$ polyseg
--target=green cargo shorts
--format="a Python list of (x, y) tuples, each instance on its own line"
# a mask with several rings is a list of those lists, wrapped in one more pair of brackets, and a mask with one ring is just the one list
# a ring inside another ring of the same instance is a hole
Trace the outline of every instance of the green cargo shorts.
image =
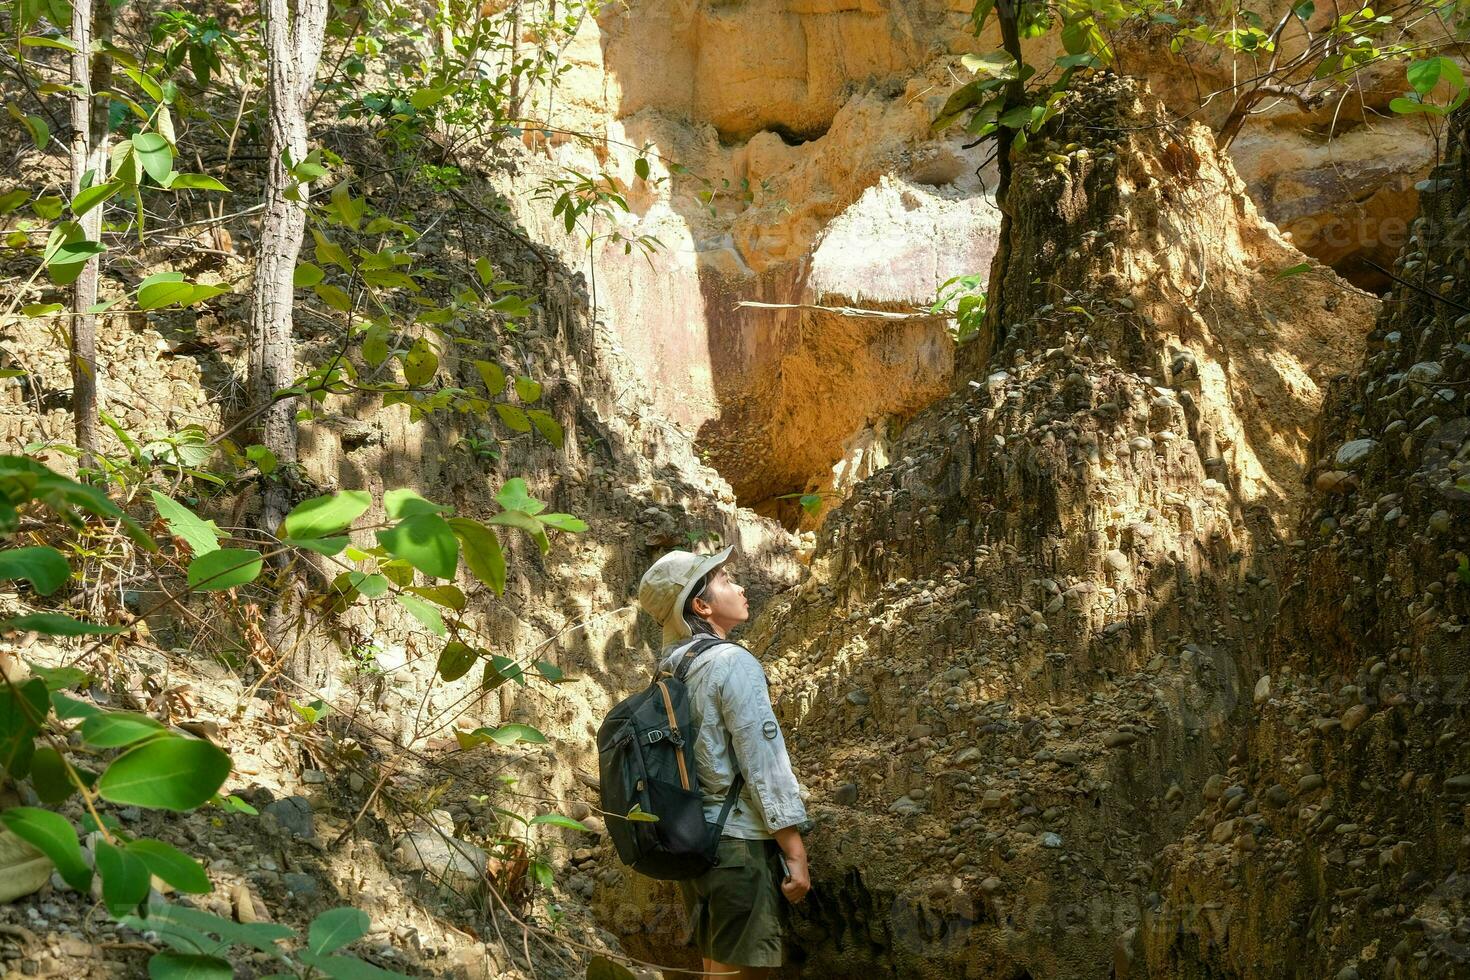
[(702, 876), (679, 882), (691, 925), (691, 942), (704, 957), (726, 965), (752, 967), (780, 967), (783, 949), (781, 913), (784, 900), (779, 888), (782, 877), (779, 861), (779, 848), (774, 840), (747, 840), (722, 836), (718, 846), (719, 864)]

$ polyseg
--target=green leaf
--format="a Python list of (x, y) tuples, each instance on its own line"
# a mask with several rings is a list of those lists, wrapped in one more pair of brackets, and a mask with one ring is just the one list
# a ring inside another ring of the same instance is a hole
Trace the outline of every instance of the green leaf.
[(99, 185), (95, 185), (79, 192), (71, 202), (71, 210), (76, 217), (80, 217), (117, 193), (124, 186), (119, 182), (110, 181)]
[(548, 825), (585, 832), (590, 832), (589, 828), (580, 822), (572, 818), (556, 814), (542, 814), (534, 817), (529, 821), (530, 825)]
[(547, 554), (550, 549), (550, 542), (543, 526), (538, 519), (522, 511), (514, 510), (506, 510), (487, 519), (487, 523), (519, 528), (529, 534), (536, 543), (541, 554)]
[(1390, 101), (1389, 107), (1394, 113), (1406, 114), (1426, 113), (1436, 115), (1443, 115), (1443, 110), (1439, 106), (1402, 97), (1396, 97)]
[(246, 945), (269, 955), (279, 956), (281, 952), (276, 943), (281, 940), (293, 938), (295, 934), (290, 928), (272, 923), (238, 923), (204, 911), (175, 904), (158, 904), (149, 906), (147, 918), (128, 916), (121, 922), (138, 931), (156, 930), (160, 926), (173, 926), (218, 937), (223, 943)]
[(0, 195), (0, 214), (7, 214), (12, 212), (30, 199), (30, 191), (23, 188), (17, 188)]
[(494, 531), (480, 523), (464, 518), (451, 518), (448, 522), (462, 544), (464, 559), (472, 574), (487, 585), (498, 595), (504, 594), (506, 579), (506, 566), (502, 548)]
[(434, 503), (425, 499), (412, 489), (396, 488), (385, 492), (384, 497), (385, 512), (390, 519), (399, 520), (421, 514), (441, 514), (450, 512), (452, 508)]
[(308, 725), (312, 725), (330, 713), (330, 708), (322, 699), (317, 699), (308, 704), (304, 704), (293, 700), (291, 702), (292, 710)]
[(174, 951), (164, 951), (151, 956), (148, 961), (148, 973), (150, 980), (233, 980), (235, 973), (230, 963), (216, 956)]
[(160, 516), (165, 522), (171, 534), (183, 540), (189, 547), (192, 553), (197, 556), (219, 550), (219, 541), (223, 534), (213, 521), (204, 521), (183, 505), (156, 490), (150, 490), (151, 495)]
[(422, 513), (405, 519), (393, 528), (376, 532), (377, 541), (393, 556), (404, 560), (430, 576), (447, 579), (453, 578), (458, 559), (458, 542), (449, 524), (436, 514)]
[(19, 616), (4, 622), (0, 622), (0, 628), (31, 631), (54, 636), (74, 637), (88, 635), (109, 635), (123, 632), (126, 627), (100, 625), (84, 622), (63, 614), (49, 613), (36, 613)]
[(387, 323), (381, 321), (373, 323), (363, 335), (362, 346), (362, 355), (365, 362), (371, 367), (376, 368), (386, 361), (390, 353), (389, 342), (390, 331)]
[(227, 287), (191, 283), (180, 279), (156, 281), (140, 286), (137, 292), (137, 304), (139, 309), (149, 311), (176, 304), (182, 307), (187, 307), (221, 294), (229, 292)]
[(65, 304), (53, 302), (52, 303), (30, 304), (22, 306), (21, 311), (23, 315), (29, 318), (41, 317), (62, 310)]
[(592, 958), (587, 967), (586, 974), (586, 980), (635, 980), (635, 975), (624, 966), (601, 955), (597, 955)]
[(167, 188), (171, 190), (177, 190), (181, 189), (215, 191), (229, 193), (230, 189), (219, 180), (209, 175), (190, 173), (180, 173), (174, 175)]
[(283, 543), (310, 551), (329, 557), (339, 554), (350, 544), (350, 538), (346, 536), (300, 539), (284, 538)]
[(644, 157), (640, 157), (635, 160), (634, 166), (636, 175), (642, 180), (647, 181), (650, 175), (650, 165), (648, 160)]
[(515, 378), (515, 388), (517, 395), (521, 402), (528, 403), (537, 401), (541, 396), (543, 388), (541, 384), (530, 377), (522, 375)]
[(532, 430), (532, 424), (524, 411), (517, 406), (502, 402), (496, 402), (494, 407), (499, 417), (506, 427), (516, 432), (528, 432)]
[(97, 791), (103, 798), (115, 803), (184, 812), (198, 807), (213, 797), (230, 773), (231, 761), (227, 753), (205, 740), (172, 736), (152, 740), (130, 749), (114, 760), (104, 772), (97, 785)]
[(387, 579), (381, 574), (371, 574), (358, 571), (353, 571), (348, 573), (349, 582), (360, 594), (368, 598), (375, 598), (387, 593), (389, 586)]
[(127, 844), (127, 851), (136, 856), (144, 863), (150, 873), (182, 892), (193, 894), (205, 894), (213, 889), (207, 873), (200, 863), (182, 851), (162, 841), (151, 839), (138, 839)]
[(308, 948), (316, 954), (329, 954), (348, 945), (365, 935), (371, 926), (370, 918), (366, 913), (354, 907), (341, 907), (322, 912), (310, 924), (308, 934)]
[(564, 531), (575, 533), (586, 531), (589, 527), (584, 521), (572, 515), (560, 513), (538, 515), (536, 519), (545, 525)]
[(43, 746), (36, 749), (32, 758), (30, 778), (37, 795), (43, 803), (56, 804), (63, 802), (76, 792), (76, 787), (69, 777), (66, 765), (59, 752), (48, 746)]
[(1304, 262), (1282, 269), (1275, 274), (1274, 278), (1279, 280), (1296, 276), (1302, 274), (1311, 270), (1313, 266), (1311, 262)]
[(255, 580), (264, 568), (261, 553), (252, 549), (224, 548), (195, 557), (189, 564), (187, 579), (190, 588), (206, 591), (222, 590), (243, 585)]
[(9, 549), (0, 552), (0, 579), (23, 579), (30, 582), (34, 590), (41, 595), (49, 596), (65, 583), (70, 573), (70, 568), (64, 556), (54, 548), (42, 546)]
[(32, 204), (32, 210), (36, 215), (44, 220), (55, 220), (61, 213), (64, 203), (58, 195), (43, 195), (35, 200)]
[(324, 272), (321, 267), (309, 262), (301, 262), (296, 266), (293, 276), (293, 286), (298, 288), (314, 286), (322, 281), (324, 277)]
[(473, 364), (482, 381), (485, 385), (488, 393), (492, 398), (505, 390), (507, 383), (507, 377), (504, 371), (499, 365), (492, 362), (477, 359)]
[(97, 871), (102, 880), (103, 899), (110, 911), (121, 912), (136, 906), (147, 898), (150, 884), (149, 871), (140, 858), (121, 849), (105, 840), (100, 840), (95, 843), (94, 852)]
[(439, 359), (432, 345), (425, 338), (421, 337), (415, 340), (408, 351), (402, 357), (403, 369), (406, 382), (415, 387), (425, 385), (433, 379), (438, 369)]
[(495, 497), (496, 502), (505, 509), (519, 511), (529, 515), (535, 515), (544, 510), (546, 505), (529, 494), (525, 479), (516, 477), (506, 481)]
[(433, 606), (411, 595), (400, 594), (395, 596), (395, 600), (418, 621), (437, 636), (444, 636), (447, 632), (443, 624), (441, 616)]
[(335, 955), (330, 956), (318, 954), (307, 950), (299, 954), (300, 959), (308, 966), (320, 971), (332, 980), (410, 980), (405, 975), (379, 968), (354, 957)]
[(659, 819), (657, 815), (642, 811), (640, 805), (635, 803), (624, 818), (632, 822), (658, 822)]
[(508, 746), (523, 741), (534, 744), (545, 744), (548, 740), (539, 730), (529, 725), (517, 723), (510, 723), (494, 729), (480, 728), (475, 730), (474, 734), (481, 735), (503, 746)]
[(478, 659), (478, 654), (475, 649), (459, 641), (450, 641), (439, 654), (436, 667), (439, 674), (444, 681), (451, 682), (463, 677), (473, 666)]
[(961, 57), (961, 64), (971, 72), (1009, 81), (1018, 77), (1018, 65), (1014, 58), (1003, 50), (994, 50), (980, 54), (967, 54)]
[(21, 46), (53, 48), (75, 53), (79, 50), (75, 44), (68, 40), (56, 37), (36, 36), (27, 36), (21, 38), (19, 42)]
[(372, 499), (368, 491), (348, 490), (333, 495), (314, 498), (303, 502), (293, 509), (282, 524), (285, 536), (293, 539), (316, 538), (328, 536), (346, 528), (371, 506)]
[(56, 865), (58, 873), (72, 888), (84, 893), (90, 888), (92, 872), (85, 862), (75, 828), (70, 822), (58, 814), (43, 809), (28, 807), (13, 807), (0, 814), (0, 823), (46, 855)]
[(79, 668), (64, 666), (53, 667), (27, 662), (34, 676), (42, 680), (47, 691), (53, 692), (77, 686), (89, 680), (91, 675)]
[(251, 445), (246, 448), (245, 453), (248, 460), (254, 464), (262, 475), (270, 475), (277, 467), (278, 461), (274, 452), (262, 445)]
[(344, 313), (351, 313), (353, 306), (350, 296), (342, 289), (336, 285), (325, 283), (318, 283), (314, 288), (314, 292), (327, 306)]
[(527, 416), (537, 431), (554, 447), (561, 448), (564, 443), (564, 434), (561, 426), (551, 414), (543, 410), (535, 409), (526, 410)]
[(161, 185), (165, 184), (169, 175), (173, 169), (173, 151), (167, 140), (160, 134), (153, 132), (145, 132), (132, 137), (133, 150), (145, 172)]
[(1437, 56), (1412, 63), (1406, 67), (1406, 77), (1411, 87), (1421, 98), (1429, 95), (1443, 79), (1453, 87), (1464, 87), (1464, 79), (1459, 67), (1449, 57)]
[(51, 703), (57, 717), (62, 720), (83, 720), (101, 713), (101, 709), (91, 702), (74, 698), (60, 692), (52, 692), (51, 697)]
[(465, 610), (466, 598), (463, 592), (456, 586), (452, 584), (445, 584), (427, 587), (409, 586), (407, 591), (438, 605), (457, 612)]
[(535, 669), (550, 683), (558, 683), (565, 679), (564, 672), (558, 667), (544, 660), (537, 660), (534, 665)]
[(84, 721), (81, 730), (83, 740), (94, 747), (103, 748), (117, 748), (166, 733), (166, 727), (149, 716), (130, 712), (108, 712), (95, 714)]

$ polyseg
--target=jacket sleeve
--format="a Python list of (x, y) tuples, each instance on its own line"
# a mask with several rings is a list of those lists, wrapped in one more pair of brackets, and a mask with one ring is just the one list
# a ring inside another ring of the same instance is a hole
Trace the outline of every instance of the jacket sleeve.
[(718, 693), (721, 719), (730, 735), (739, 770), (752, 790), (768, 830), (772, 832), (803, 823), (807, 818), (780, 728), (771, 705), (765, 674), (757, 659), (747, 651), (741, 650), (720, 682)]

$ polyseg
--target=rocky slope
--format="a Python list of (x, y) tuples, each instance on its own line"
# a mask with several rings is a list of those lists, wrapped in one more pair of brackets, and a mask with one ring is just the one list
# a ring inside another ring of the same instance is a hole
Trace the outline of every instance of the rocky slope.
[(808, 976), (1107, 976), (1116, 937), (1138, 920), (1152, 856), (1182, 833), (1232, 754), (1231, 733), (1242, 686), (1261, 654), (1286, 549), (1277, 528), (1294, 522), (1300, 472), (1322, 386), (1365, 335), (1375, 303), (1320, 267), (1292, 279), (1277, 274), (1303, 260), (1256, 212), (1202, 128), (1167, 126), (1161, 104), (1133, 83), (1108, 77), (1074, 98), (1054, 128), (1019, 159), (1015, 182), (1016, 246), (992, 274), (1007, 277), (1003, 330), (977, 376), (915, 419), (896, 444), (894, 464), (863, 482), (824, 526), (808, 579), (764, 613), (749, 638), (777, 682), (798, 768), (813, 790), (816, 897), (797, 917), (797, 955)]
[[(472, 593), (468, 612), (503, 657), (554, 662), (572, 680), (554, 687), (505, 685), (494, 694), (475, 696), (476, 673), (450, 686), (434, 679), (440, 642), (392, 609), (357, 607), (326, 631), (340, 665), (320, 690), (298, 692), (304, 701), (324, 698), (332, 719), (311, 731), (299, 730), (289, 708), (258, 698), (252, 680), (199, 655), (189, 624), (157, 615), (150, 624), (165, 649), (125, 650), (112, 697), (141, 708), (160, 685), (190, 691), (175, 720), (206, 726), (236, 752), (237, 771), (228, 787), (261, 805), (291, 799), (282, 814), (306, 813), (295, 832), (272, 819), (211, 821), (206, 814), (171, 822), (124, 814), (209, 859), (217, 890), (207, 903), (237, 916), (242, 893), (258, 915), (298, 924), (328, 905), (359, 901), (374, 917), (378, 961), (415, 974), (466, 977), (579, 973), (578, 957), (538, 950), (531, 963), (490, 938), (502, 928), (521, 946), (515, 925), (485, 912), (483, 843), (498, 831), (492, 803), (524, 812), (571, 813), (599, 831), (595, 789), (580, 773), (596, 772), (593, 732), (610, 704), (647, 680), (657, 633), (632, 605), (639, 576), (668, 547), (736, 543), (754, 607), (793, 581), (800, 566), (798, 542), (777, 524), (738, 507), (726, 481), (697, 458), (692, 435), (658, 414), (640, 377), (604, 323), (593, 320), (586, 283), (551, 255), (463, 208), (420, 241), (426, 255), (465, 248), (492, 258), (501, 275), (526, 283), (536, 309), (512, 334), (490, 319), (471, 325), (463, 361), (446, 345), (440, 380), (472, 385), (474, 356), (527, 369), (546, 385), (540, 402), (559, 419), (566, 439), (559, 449), (530, 434), (498, 443), (498, 458), (474, 449), (487, 435), (471, 418), (441, 415), (410, 423), (406, 407), (329, 401), (322, 419), (303, 428), (302, 457), (309, 493), (408, 486), (467, 515), (489, 516), (494, 492), (509, 476), (524, 476), (535, 496), (590, 523), (584, 535), (559, 535), (546, 557), (517, 535), (504, 536), (511, 577), (504, 597)], [(146, 261), (174, 262), (193, 279), (234, 283), (235, 290), (198, 311), (166, 310), (108, 318), (99, 331), (99, 384), (103, 405), (139, 443), (193, 426), (210, 435), (227, 425), (243, 373), (250, 229), (243, 220), (226, 229), (241, 250), (228, 256), (151, 253)], [(124, 942), (84, 898), (53, 886), (0, 909), (0, 932), (16, 940), (14, 961), (42, 974), (136, 976), (138, 957), (102, 944)], [(28, 372), (5, 382), (0, 401), (0, 436), (12, 449), (71, 438), (67, 360), (41, 322), (14, 316), (3, 323), (4, 365)], [(595, 948), (618, 948), (581, 909), (592, 880), (576, 870), (596, 837), (552, 829), (537, 839), (559, 865), (557, 885), (533, 894), (514, 874), (497, 883), (541, 923), (560, 906), (564, 931)], [(536, 724), (551, 744), (513, 752), (459, 752), (453, 731), (515, 720)], [(453, 204), (419, 185), (397, 186), (365, 178), (360, 185), (373, 205), (448, 214)], [(296, 317), (302, 364), (337, 346), (336, 325), (305, 315)], [(223, 528), (247, 525), (254, 499), (248, 492), (203, 507)], [(33, 266), (12, 253), (0, 258), (0, 274), (19, 291), (17, 305), (43, 298), (27, 281)], [(113, 265), (102, 295), (117, 295), (152, 269)], [(158, 598), (152, 583), (130, 582), (125, 600), (134, 611)], [(487, 173), (470, 178), (462, 193), (491, 204)], [(27, 657), (71, 659), (76, 651), (33, 648)], [(371, 169), (370, 154), (357, 145), (347, 165)], [(68, 455), (41, 450), (51, 464), (66, 470)], [(125, 447), (109, 434), (105, 451), (125, 459)], [(323, 120), (319, 130), (330, 146), (338, 134)], [(376, 779), (392, 775), (389, 789), (374, 793)], [(521, 780), (510, 789), (496, 778), (508, 773)]]
[[(1470, 383), (1470, 272), (1464, 247), (1470, 223), (1470, 121), (1463, 111), (1450, 137), (1448, 160), (1434, 170), (1409, 244), (1394, 267), (1401, 280), (1383, 307), (1360, 368), (1331, 398), (1313, 454), (1312, 498), (1299, 532), (1305, 543), (1257, 679), (1249, 723), (1230, 766), (1213, 787), (1212, 800), (1182, 842), (1166, 850), (1145, 924), (1131, 939), (1151, 974), (1176, 976), (1459, 977), (1470, 971), (1470, 841), (1465, 825), (1470, 785), (1464, 682), (1470, 663), (1470, 564), (1470, 431), (1465, 394)], [(1210, 928), (1180, 926), (1201, 909), (1210, 910)]]
[[(766, 651), (821, 824), (814, 839), (820, 883), (798, 941), (808, 975), (846, 975), (873, 967), (913, 976), (1024, 969), (1039, 975), (1091, 975), (1136, 912), (1147, 856), (1183, 831), (1210, 775), (1224, 767), (1236, 694), (1273, 605), (1277, 521), (1290, 524), (1319, 387), (1366, 330), (1372, 302), (1319, 269), (1292, 281), (1276, 276), (1302, 259), (1259, 219), (1201, 131), (1133, 137), (1159, 121), (1159, 106), (1116, 82), (1080, 103), (1047, 145), (1026, 158), (1016, 182), (1024, 224), (1006, 280), (1036, 285), (1011, 297), (1013, 323), (984, 377), (921, 415), (897, 443), (894, 465), (865, 481), (825, 525), (811, 576), (755, 627), (749, 643)], [(668, 961), (678, 924), (647, 912), (671, 904), (669, 893), (612, 869), (602, 874), (596, 902), (609, 924), (644, 954)], [(1117, 128), (1100, 137), (1087, 128), (1101, 117)]]

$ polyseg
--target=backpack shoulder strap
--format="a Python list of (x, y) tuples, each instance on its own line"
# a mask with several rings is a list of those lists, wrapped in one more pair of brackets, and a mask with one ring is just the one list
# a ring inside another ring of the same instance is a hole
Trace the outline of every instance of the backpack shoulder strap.
[(717, 839), (722, 832), (728, 817), (740, 794), (744, 784), (744, 774), (737, 772), (728, 790), (715, 826), (714, 835)]
[(682, 655), (673, 675), (675, 679), (684, 682), (688, 672), (696, 658), (705, 651), (713, 647), (728, 641), (715, 637), (704, 637), (693, 642)]

